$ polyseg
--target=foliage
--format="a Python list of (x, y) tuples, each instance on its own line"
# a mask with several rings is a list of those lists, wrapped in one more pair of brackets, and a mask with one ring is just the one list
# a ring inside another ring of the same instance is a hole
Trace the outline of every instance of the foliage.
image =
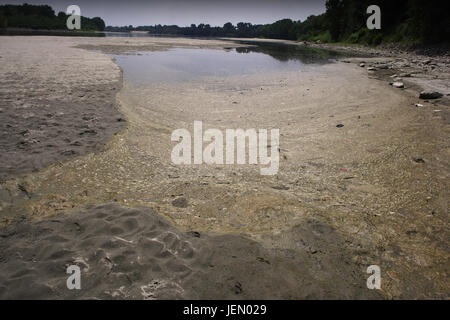
[[(67, 29), (66, 24), (68, 15), (63, 12), (59, 12), (56, 16), (53, 9), (47, 5), (34, 5), (24, 4), (22, 5), (0, 5), (0, 28), (12, 27), (13, 28), (21, 28), (41, 30), (62, 30)], [(91, 18), (81, 17), (81, 26), (82, 30), (101, 31), (105, 30), (105, 23), (100, 17)]]
[[(151, 25), (135, 27), (131, 25), (121, 27), (105, 26), (104, 22), (100, 17), (90, 18), (82, 17), (82, 30), (102, 31), (101, 30), (121, 32), (140, 31), (146, 31), (152, 34), (210, 37), (270, 38), (292, 40), (330, 42), (345, 42), (377, 45), (383, 42), (414, 42), (431, 43), (448, 42), (450, 38), (450, 0), (405, 0), (401, 1), (385, 0), (376, 0), (377, 5), (381, 8), (381, 30), (369, 30), (366, 26), (366, 21), (369, 16), (366, 12), (367, 7), (373, 4), (372, 0), (326, 0), (326, 12), (320, 15), (312, 15), (302, 22), (289, 19), (282, 19), (271, 24), (259, 25), (254, 25), (248, 22), (239, 22), (236, 26), (229, 22), (225, 23), (222, 27), (203, 24), (180, 27), (176, 25)], [(0, 5), (0, 28), (9, 27), (54, 30), (66, 30), (67, 15), (63, 12), (59, 12), (57, 16), (51, 7), (47, 5)]]
[(373, 4), (373, 0), (326, 0), (326, 13), (317, 16), (313, 15), (308, 17), (305, 21), (293, 21), (289, 19), (280, 20), (271, 24), (261, 25), (253, 25), (247, 22), (240, 22), (235, 26), (229, 22), (222, 27), (212, 27), (206, 24), (192, 25), (190, 27), (166, 26), (159, 25), (138, 27), (107, 27), (106, 31), (129, 31), (134, 30), (147, 31), (152, 34), (166, 34), (188, 36), (226, 37), (255, 37), (307, 41), (359, 43), (369, 45), (377, 45), (383, 42), (416, 42), (431, 43), (448, 42), (450, 38), (450, 20), (449, 9), (450, 0), (405, 0), (401, 1), (385, 0), (375, 1), (381, 9), (382, 30), (369, 30), (366, 26), (366, 22), (369, 16), (366, 12), (369, 5)]

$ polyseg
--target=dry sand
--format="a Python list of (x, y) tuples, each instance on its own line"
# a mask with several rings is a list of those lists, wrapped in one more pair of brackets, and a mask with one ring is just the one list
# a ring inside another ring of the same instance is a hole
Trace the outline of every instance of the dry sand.
[[(127, 127), (112, 138), (103, 150), (54, 165), (37, 172), (5, 179), (0, 188), (0, 214), (9, 225), (1, 233), (0, 285), (3, 298), (23, 297), (138, 298), (446, 298), (449, 294), (448, 279), (448, 185), (449, 159), (447, 107), (439, 102), (421, 102), (426, 106), (416, 109), (417, 91), (395, 89), (355, 62), (330, 64), (313, 71), (273, 73), (227, 77), (173, 84), (156, 84), (138, 87), (126, 82), (117, 96), (120, 111), (127, 120)], [(280, 128), (281, 166), (277, 177), (259, 176), (259, 166), (174, 166), (170, 160), (170, 133), (177, 128), (192, 129), (193, 120), (202, 120), (206, 128)], [(120, 71), (105, 54), (79, 49), (85, 48), (117, 53), (151, 50), (166, 50), (171, 47), (230, 47), (233, 43), (207, 40), (106, 38), (100, 39), (33, 37), (5, 37), (0, 50), (1, 61), (15, 61), (16, 79), (27, 79), (29, 74), (50, 74), (46, 71), (34, 72), (29, 55), (16, 52), (55, 52), (54, 57), (41, 64), (41, 69), (50, 64), (76, 73), (86, 61), (102, 61), (108, 80), (120, 78)], [(86, 268), (87, 289), (77, 293), (65, 291), (64, 265), (73, 262)], [(367, 265), (380, 265), (383, 279), (382, 290), (374, 293), (365, 287)], [(110, 102), (108, 112), (98, 112), (99, 126), (112, 119), (116, 111)], [(155, 238), (168, 240), (164, 248), (147, 250), (145, 243)], [(187, 242), (194, 253), (191, 258), (169, 249), (171, 245), (182, 248)], [(64, 57), (79, 55), (77, 63), (69, 64), (70, 59), (58, 58), (57, 51)], [(58, 80), (43, 87), (58, 91)], [(199, 232), (202, 236), (194, 239), (185, 234), (189, 231)], [(74, 236), (74, 222), (81, 226), (80, 236)], [(36, 289), (28, 292), (24, 289), (31, 280)], [(117, 130), (115, 126), (103, 134), (105, 139)], [(86, 72), (95, 84), (95, 72)], [(15, 97), (2, 82), (2, 90)], [(29, 252), (39, 252), (38, 247), (46, 252), (35, 256)], [(121, 246), (102, 246), (109, 241)], [(259, 284), (260, 279), (268, 280), (263, 286)], [(115, 267), (119, 274), (110, 276)], [(221, 266), (211, 270), (209, 264)], [(24, 89), (29, 86), (17, 80)], [(38, 153), (30, 159), (41, 159)], [(56, 156), (48, 161), (61, 161)], [(112, 263), (105, 265), (104, 256)]]

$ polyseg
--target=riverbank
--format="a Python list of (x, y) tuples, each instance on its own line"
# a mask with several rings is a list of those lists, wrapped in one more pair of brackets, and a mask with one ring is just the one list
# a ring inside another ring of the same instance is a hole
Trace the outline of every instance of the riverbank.
[[(8, 221), (16, 221), (2, 230), (2, 298), (25, 296), (22, 289), (30, 280), (38, 287), (32, 297), (71, 297), (60, 282), (65, 275), (62, 263), (76, 263), (83, 267), (91, 285), (79, 296), (108, 298), (193, 297), (189, 293), (200, 285), (199, 298), (378, 298), (446, 298), (449, 292), (447, 282), (448, 242), (448, 127), (440, 100), (417, 107), (417, 92), (395, 88), (373, 77), (376, 73), (360, 66), (361, 60), (347, 60), (300, 73), (285, 72), (219, 77), (203, 81), (138, 86), (125, 82), (117, 97), (119, 110), (128, 125), (112, 138), (101, 151), (80, 156), (37, 172), (9, 178), (1, 184), (2, 200), (1, 215)], [(174, 166), (170, 160), (170, 134), (176, 128), (191, 128), (194, 120), (202, 120), (206, 128), (280, 128), (280, 173), (273, 177), (262, 177), (255, 166)], [(15, 37), (9, 48), (20, 45), (27, 52), (54, 51), (53, 58), (36, 65), (44, 70), (52, 64), (74, 73), (91, 57), (73, 60), (74, 64), (59, 60), (56, 52), (65, 50), (68, 56), (84, 53), (100, 58), (119, 74), (106, 55), (81, 49), (101, 50), (106, 52), (135, 54), (141, 51), (166, 50), (172, 47), (207, 48), (219, 49), (232, 46), (231, 42), (188, 39), (140, 38), (65, 39), (42, 37), (38, 44)], [(367, 267), (373, 264), (381, 266), (383, 281), (381, 295), (366, 288)], [(218, 240), (205, 254), (206, 241), (187, 239), (184, 232), (211, 239), (225, 233), (233, 239), (225, 249)], [(199, 265), (169, 249), (186, 243), (203, 263)], [(110, 280), (101, 266), (109, 260), (117, 278), (125, 273), (126, 282)], [(165, 245), (141, 252), (137, 244), (154, 238)], [(23, 72), (34, 68), (28, 55), (16, 55), (22, 58)], [(267, 291), (256, 285), (256, 279), (268, 278)], [(35, 246), (45, 242), (44, 253), (34, 257)], [(0, 55), (7, 63), (13, 58), (14, 50)], [(194, 274), (212, 274), (201, 284)], [(149, 270), (149, 265), (161, 267), (147, 273), (135, 270)], [(164, 226), (160, 228), (157, 215), (163, 216)], [(19, 250), (21, 257), (12, 256), (11, 250)], [(59, 92), (60, 80), (51, 87)], [(39, 267), (32, 267), (33, 259), (40, 262)], [(288, 284), (285, 290), (273, 283)], [(206, 287), (220, 288), (212, 294)], [(59, 267), (45, 274), (54, 263)], [(218, 271), (209, 267), (221, 264)], [(91, 248), (103, 249), (100, 254)]]

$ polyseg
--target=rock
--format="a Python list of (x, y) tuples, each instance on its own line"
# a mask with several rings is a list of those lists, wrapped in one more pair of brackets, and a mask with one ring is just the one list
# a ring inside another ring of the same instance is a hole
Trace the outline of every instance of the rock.
[(360, 63), (359, 67), (360, 66), (361, 67), (365, 67), (365, 63)]
[(418, 107), (423, 107), (423, 105), (418, 103), (416, 103), (415, 106)]
[(22, 186), (24, 185), (18, 184), (17, 186), (19, 190), (27, 194), (28, 194), (28, 192), (26, 188), (27, 187)]
[(289, 190), (289, 187), (282, 185), (275, 185), (277, 186), (272, 186), (273, 189), (278, 190)]
[(398, 88), (404, 88), (404, 84), (401, 82), (395, 81), (397, 82), (392, 83), (392, 86)]
[(339, 124), (335, 127), (340, 128), (344, 127), (344, 125), (343, 124)]
[(188, 204), (188, 201), (183, 197), (179, 197), (181, 198), (178, 198), (172, 201), (172, 205), (179, 208), (187, 208)]
[(200, 238), (201, 236), (201, 234), (199, 232), (195, 231), (188, 231), (187, 234), (193, 237)]
[(420, 94), (419, 98), (422, 99), (437, 99), (442, 97), (444, 95), (440, 93), (435, 91), (422, 91)]

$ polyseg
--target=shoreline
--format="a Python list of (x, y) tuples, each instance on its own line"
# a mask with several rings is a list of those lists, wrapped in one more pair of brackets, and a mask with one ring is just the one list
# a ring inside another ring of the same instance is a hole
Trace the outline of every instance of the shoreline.
[[(300, 255), (303, 259), (294, 275), (305, 274), (311, 269), (319, 279), (311, 282), (311, 295), (321, 296), (320, 281), (337, 278), (339, 269), (351, 284), (340, 283), (332, 290), (362, 297), (366, 294), (364, 266), (376, 263), (389, 270), (382, 294), (384, 298), (417, 298), (430, 286), (436, 286), (428, 297), (445, 298), (445, 276), (436, 276), (443, 271), (439, 261), (445, 259), (446, 183), (442, 176), (446, 174), (444, 123), (428, 112), (432, 103), (421, 109), (414, 108), (415, 94), (390, 87), (384, 80), (375, 82), (365, 75), (366, 70), (346, 63), (339, 63), (325, 67), (325, 71), (299, 75), (278, 73), (265, 77), (254, 76), (228, 77), (200, 87), (196, 84), (156, 85), (145, 88), (137, 88), (125, 82), (117, 97), (127, 125), (102, 151), (85, 155), (22, 177), (17, 177), (2, 185), (14, 197), (14, 204), (8, 210), (38, 218), (33, 222), (21, 222), (31, 228), (43, 224), (56, 234), (62, 230), (47, 224), (52, 220), (65, 221), (71, 217), (88, 230), (92, 222), (83, 219), (83, 214), (90, 215), (102, 210), (102, 203), (118, 202), (107, 207), (119, 216), (131, 207), (149, 207), (175, 225), (177, 232), (191, 231), (209, 234), (230, 234), (230, 238), (244, 235), (275, 254)], [(254, 174), (255, 168), (171, 167), (165, 155), (168, 151), (167, 138), (172, 130), (190, 123), (201, 113), (207, 124), (214, 127), (243, 126), (267, 127), (269, 123), (283, 129), (282, 172), (277, 178), (262, 178)], [(140, 49), (160, 50), (175, 44), (173, 39), (130, 40), (126, 38), (100, 41), (100, 47), (111, 52), (125, 52)], [(149, 213), (135, 212), (136, 222), (121, 221), (103, 230), (102, 237), (129, 235), (138, 238), (146, 235), (139, 230), (140, 221)], [(241, 292), (242, 287), (250, 297), (257, 297), (258, 288), (252, 288), (248, 279), (239, 279), (226, 290)], [(201, 47), (202, 40), (184, 39), (179, 45)], [(245, 254), (237, 261), (223, 255), (223, 263), (245, 264)], [(84, 39), (76, 43), (92, 49), (99, 43)], [(182, 197), (188, 202), (187, 207), (177, 207), (172, 203)], [(274, 270), (258, 270), (262, 279)], [(325, 267), (325, 272), (313, 269), (314, 262)], [(109, 214), (105, 212), (97, 223), (106, 223)], [(14, 238), (7, 232), (3, 239), (12, 244)], [(247, 241), (242, 252), (248, 252), (253, 245)], [(162, 294), (167, 289), (153, 285), (153, 289)], [(121, 251), (113, 251), (117, 259), (123, 258)], [(424, 165), (412, 160), (422, 156)], [(86, 248), (80, 248), (77, 254), (87, 254)], [(214, 42), (206, 47), (219, 47), (219, 42)], [(143, 284), (138, 281), (130, 286), (136, 288)], [(342, 130), (336, 128), (336, 123), (344, 123)], [(23, 186), (31, 198), (16, 186)], [(434, 211), (431, 218), (422, 213)], [(344, 294), (327, 297), (345, 298)], [(227, 296), (216, 292), (218, 299)], [(167, 237), (167, 246), (173, 241)], [(349, 264), (343, 269), (342, 261)], [(271, 292), (261, 292), (268, 297)], [(126, 272), (131, 275), (131, 266)]]
[[(372, 47), (356, 44), (352, 45), (348, 44), (330, 44), (288, 40), (245, 38), (221, 38), (228, 41), (267, 42), (309, 47), (353, 54), (362, 54), (367, 56), (362, 57), (348, 58), (339, 58), (338, 61), (359, 64), (362, 62), (365, 64), (364, 68), (372, 67), (377, 68), (371, 74), (376, 76), (378, 79), (393, 82), (392, 78), (388, 77), (395, 74), (403, 81), (414, 89), (418, 95), (422, 90), (433, 91), (439, 91), (444, 95), (438, 102), (450, 107), (450, 54), (444, 45), (443, 50), (435, 49), (436, 53), (423, 54), (427, 51), (424, 48), (406, 47), (396, 44), (389, 44), (384, 46)], [(441, 80), (437, 86), (432, 84), (437, 79)], [(392, 73), (386, 72), (391, 69)]]

